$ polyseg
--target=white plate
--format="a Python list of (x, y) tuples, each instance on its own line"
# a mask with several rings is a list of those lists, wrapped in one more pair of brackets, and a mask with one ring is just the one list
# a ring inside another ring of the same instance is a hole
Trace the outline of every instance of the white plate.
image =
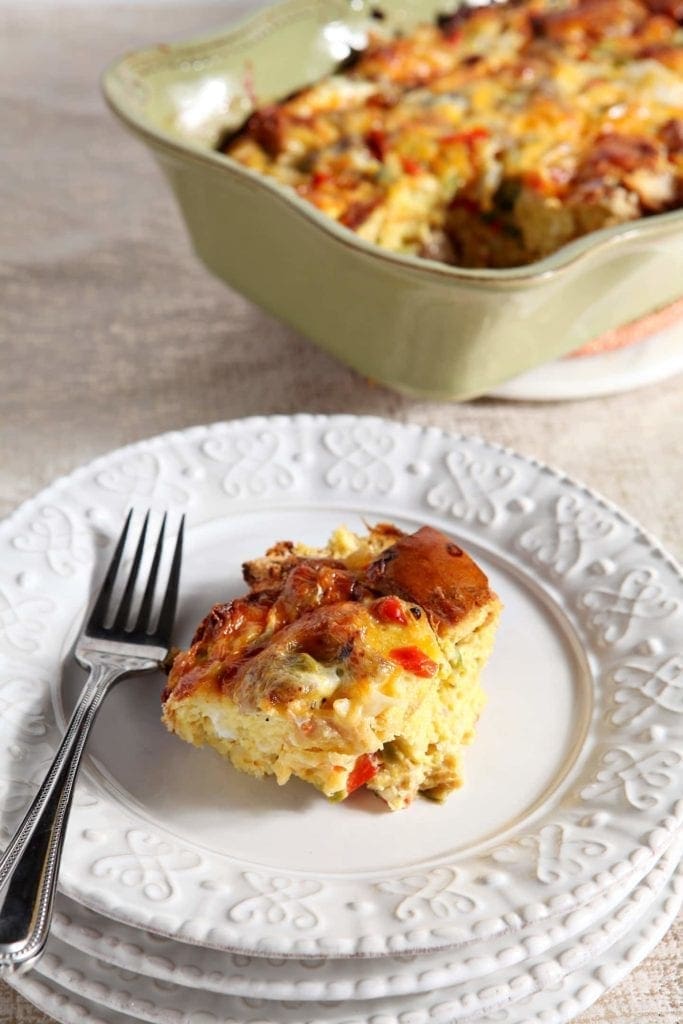
[(140, 1020), (157, 1024), (321, 1024), (368, 1024), (375, 1021), (387, 1024), (449, 1024), (453, 1022), (540, 1022), (552, 1024), (570, 1019), (633, 969), (664, 933), (681, 906), (683, 870), (674, 873), (675, 861), (672, 856), (667, 864), (659, 863), (614, 916), (593, 926), (574, 943), (557, 951), (556, 956), (530, 962), (521, 973), (508, 972), (507, 980), (474, 992), (471, 985), (421, 996), (353, 1003), (271, 1003), (225, 996), (208, 996), (195, 990), (164, 984), (100, 963), (55, 942), (36, 969), (42, 980), (35, 984), (30, 978), (11, 978), (18, 990), (61, 1019), (70, 1000), (92, 999), (104, 1020)]
[(5, 832), (16, 822), (62, 732), (62, 704), (70, 705), (82, 680), (68, 654), (91, 588), (99, 541), (115, 536), (130, 504), (186, 511), (189, 523), (177, 639), (184, 643), (210, 604), (240, 591), (239, 564), (277, 538), (295, 537), (321, 543), (340, 521), (359, 529), (365, 520), (392, 519), (407, 528), (430, 522), (460, 537), (488, 571), (507, 608), (484, 683), (491, 697), (467, 760), (467, 785), (443, 807), (423, 800), (393, 815), (367, 792), (337, 806), (299, 782), (283, 788), (238, 774), (213, 754), (186, 746), (159, 727), (158, 685), (148, 680), (123, 682), (109, 699), (90, 743), (91, 757), (75, 803), (61, 875), (64, 892), (106, 915), (171, 937), (235, 951), (301, 956), (416, 952), (479, 940), (580, 906), (637, 867), (644, 869), (665, 849), (683, 816), (681, 661), (677, 653), (683, 616), (681, 570), (637, 525), (598, 496), (541, 465), (483, 442), (370, 418), (305, 417), (246, 420), (169, 434), (111, 454), (59, 482), (20, 509), (0, 527), (0, 587), (4, 608), (0, 629), (0, 786), (4, 789)]
[(537, 367), (503, 384), (491, 392), (492, 397), (516, 400), (541, 401), (582, 399), (624, 392), (663, 381), (683, 371), (683, 323), (678, 323), (644, 340), (619, 349), (594, 355), (560, 359)]
[(308, 959), (251, 957), (184, 943), (125, 925), (91, 911), (60, 894), (51, 933), (65, 944), (106, 963), (162, 982), (224, 994), (271, 1000), (343, 1000), (374, 999), (436, 990), (465, 982), (472, 983), (498, 972), (503, 967), (510, 969), (557, 947), (615, 909), (641, 881), (643, 872), (638, 869), (577, 910), (547, 918), (537, 924), (468, 944), (464, 949), (435, 950), (423, 955), (372, 958)]

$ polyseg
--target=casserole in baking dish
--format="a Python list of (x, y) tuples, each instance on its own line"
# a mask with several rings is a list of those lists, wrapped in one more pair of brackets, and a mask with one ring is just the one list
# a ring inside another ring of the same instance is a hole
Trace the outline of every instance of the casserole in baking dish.
[[(450, 265), (412, 251), (389, 252), (331, 218), (293, 189), (216, 151), (227, 128), (237, 130), (253, 110), (297, 91), (331, 73), (345, 57), (364, 47), (374, 25), (373, 8), (357, 0), (288, 0), (251, 17), (246, 23), (197, 41), (158, 47), (132, 54), (110, 67), (104, 78), (105, 93), (116, 113), (149, 144), (174, 189), (198, 254), (214, 273), (362, 373), (402, 390), (431, 397), (470, 398), (533, 366), (572, 351), (597, 336), (672, 304), (683, 291), (683, 213), (678, 209), (612, 225), (571, 240), (553, 252), (517, 267), (469, 267)], [(441, 8), (424, 0), (384, 3), (382, 29), (409, 32), (415, 25), (434, 18)]]
[(534, 262), (588, 232), (683, 206), (683, 38), (665, 0), (518, 0), (479, 7), (463, 7), (402, 35), (384, 31), (382, 15), (366, 46), (323, 79), (283, 100), (258, 108), (238, 132), (218, 147), (235, 160), (278, 181), (362, 237), (392, 251), (424, 256), (462, 267), (506, 267)]

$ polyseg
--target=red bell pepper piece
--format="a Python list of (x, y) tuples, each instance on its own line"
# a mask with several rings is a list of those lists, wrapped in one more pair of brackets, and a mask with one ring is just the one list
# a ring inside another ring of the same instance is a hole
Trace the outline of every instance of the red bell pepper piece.
[(389, 657), (408, 671), (418, 676), (427, 678), (435, 675), (438, 670), (438, 663), (431, 659), (421, 650), (414, 646), (410, 646), (392, 649), (389, 653)]
[(401, 163), (403, 168), (406, 173), (412, 176), (418, 175), (421, 172), (422, 168), (419, 163), (408, 157), (401, 157)]
[(408, 618), (401, 602), (396, 596), (388, 596), (378, 600), (374, 606), (373, 611), (374, 616), (380, 621), (385, 622), (392, 622), (403, 625), (408, 623)]
[(358, 758), (354, 767), (349, 775), (347, 785), (347, 793), (349, 794), (364, 785), (376, 775), (379, 769), (379, 764), (378, 760), (374, 754), (363, 754)]
[(440, 140), (442, 144), (462, 143), (471, 148), (479, 140), (489, 139), (490, 133), (484, 126), (478, 126), (471, 129), (461, 132), (449, 134), (442, 136)]

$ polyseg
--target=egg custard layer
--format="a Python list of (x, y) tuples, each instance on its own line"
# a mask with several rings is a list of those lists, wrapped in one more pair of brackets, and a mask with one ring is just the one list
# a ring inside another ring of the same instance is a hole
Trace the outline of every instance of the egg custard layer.
[(163, 721), (171, 731), (196, 746), (210, 745), (241, 771), (260, 777), (273, 774), (281, 785), (294, 776), (312, 784), (331, 800), (340, 801), (362, 785), (375, 792), (394, 810), (407, 806), (419, 792), (440, 801), (461, 785), (461, 750), (473, 739), (475, 725), (486, 699), (478, 679), (491, 650), (501, 606), (484, 573), (455, 542), (429, 526), (407, 535), (390, 524), (379, 524), (363, 537), (339, 528), (323, 550), (283, 541), (242, 568), (250, 591), (245, 597), (215, 606), (198, 628), (189, 650), (175, 656), (163, 697)]
[(242, 164), (279, 182), (367, 241), (397, 252), (464, 266), (499, 268), (528, 264), (587, 233), (683, 206), (683, 0), (521, 0), (461, 7), (402, 36), (390, 35), (379, 21), (364, 50), (331, 75), (283, 101), (258, 107), (239, 132), (222, 143), (223, 152)]

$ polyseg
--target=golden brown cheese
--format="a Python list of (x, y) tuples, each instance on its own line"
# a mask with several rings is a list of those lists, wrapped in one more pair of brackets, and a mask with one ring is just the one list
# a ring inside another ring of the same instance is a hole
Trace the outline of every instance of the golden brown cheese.
[(337, 531), (327, 549), (313, 550), (283, 542), (243, 568), (250, 589), (248, 596), (214, 607), (195, 633), (190, 649), (175, 658), (163, 698), (165, 724), (189, 742), (214, 746), (242, 770), (257, 775), (274, 774), (281, 783), (294, 774), (317, 786), (329, 797), (340, 800), (365, 783), (395, 808), (407, 805), (420, 790), (440, 800), (460, 784), (460, 748), (470, 740), (484, 699), (477, 679), (492, 645), (500, 605), (484, 574), (457, 544), (429, 526), (409, 535), (383, 523), (361, 538), (344, 530)]
[(471, 266), (505, 267), (527, 263), (590, 231), (683, 206), (683, 4), (677, 0), (526, 0), (482, 7), (463, 7), (398, 39), (371, 33), (366, 49), (336, 73), (283, 101), (256, 109), (243, 128), (222, 147), (227, 155), (291, 188), (317, 208), (366, 239), (390, 250)]

